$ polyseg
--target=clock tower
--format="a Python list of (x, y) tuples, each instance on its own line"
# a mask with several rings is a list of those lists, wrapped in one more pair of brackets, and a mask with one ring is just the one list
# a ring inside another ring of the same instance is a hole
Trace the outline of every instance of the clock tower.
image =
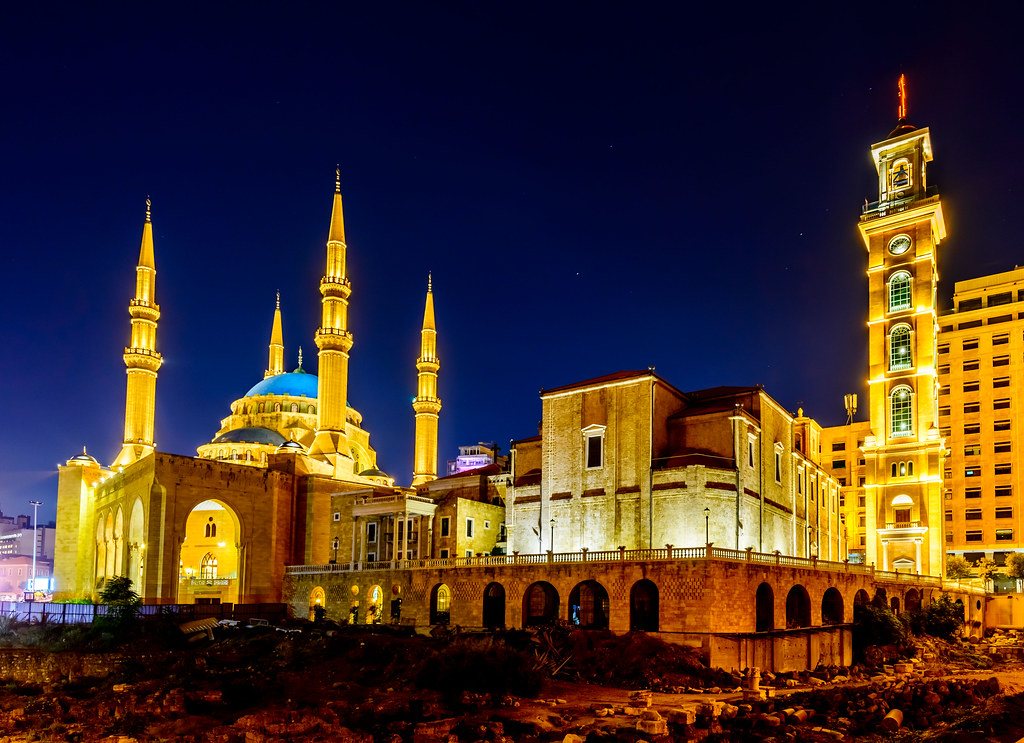
[(933, 159), (929, 129), (918, 129), (907, 123), (905, 79), (900, 76), (900, 121), (887, 138), (870, 149), (878, 176), (879, 200), (865, 206), (858, 225), (868, 256), (869, 300), (869, 404), (871, 432), (864, 440), (866, 561), (881, 569), (936, 575), (944, 573), (942, 478), (945, 448), (938, 426), (938, 380), (936, 366), (936, 334), (937, 248), (946, 234), (940, 198), (935, 188), (927, 186), (926, 165)]

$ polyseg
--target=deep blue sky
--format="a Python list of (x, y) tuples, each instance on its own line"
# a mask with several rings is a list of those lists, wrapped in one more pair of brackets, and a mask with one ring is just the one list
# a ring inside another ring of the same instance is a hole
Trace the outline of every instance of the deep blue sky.
[(928, 180), (943, 192), (950, 238), (940, 248), (941, 301), (948, 303), (953, 281), (1013, 268), (1021, 259), (1022, 65), (1017, 34), (1024, 17), (1017, 3), (946, 11), (941, 3), (852, 4), (823, 15), (773, 7), (694, 14), (681, 3), (450, 3), (305, 4), (264, 10), (241, 4), (60, 6), (0, 11), (0, 253), (5, 281), (0, 298), (0, 378), (5, 394), (0, 440), (0, 510), (25, 513), (30, 498), (46, 501), (40, 519), (53, 515), (57, 465), (86, 445), (102, 462), (112, 461), (122, 436), (125, 381), (123, 354), (146, 195), (152, 196), (163, 365), (157, 387), (157, 448), (187, 455), (213, 436), (230, 404), (263, 376), (275, 291), (281, 290), (288, 367), (301, 344), (312, 370), (335, 164), (341, 163), (352, 286), (350, 401), (362, 413), (383, 469), (408, 485), (412, 467), (412, 397), (426, 274), (433, 271), (441, 362), (441, 465), (461, 444), (532, 436), (540, 416), (538, 389), (650, 364), (681, 389), (761, 382), (781, 403), (831, 424), (842, 422), (842, 394), (861, 390), (866, 368), (864, 252), (855, 227), (861, 204), (878, 196), (868, 149), (896, 124), (896, 77), (908, 74), (911, 123), (932, 128), (935, 157)]

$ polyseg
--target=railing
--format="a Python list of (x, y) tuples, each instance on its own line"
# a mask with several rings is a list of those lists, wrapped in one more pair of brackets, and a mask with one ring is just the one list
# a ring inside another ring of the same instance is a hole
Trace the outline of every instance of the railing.
[(897, 522), (890, 522), (885, 524), (885, 529), (902, 529), (917, 528), (921, 526), (921, 521), (899, 521)]
[(343, 563), (326, 565), (294, 565), (286, 567), (286, 575), (309, 575), (355, 571), (372, 571), (471, 568), (505, 566), (526, 566), (544, 564), (569, 564), (623, 562), (644, 562), (686, 560), (717, 560), (871, 575), (883, 580), (941, 585), (939, 577), (876, 570), (873, 565), (866, 565), (771, 553), (759, 553), (752, 550), (736, 550), (709, 545), (702, 547), (677, 547), (668, 545), (664, 548), (628, 550), (624, 549), (592, 552), (588, 550), (566, 553), (547, 552), (539, 554), (481, 555), (473, 557), (462, 557)]
[(199, 586), (228, 586), (231, 582), (231, 578), (211, 578), (193, 577), (191, 578), (186, 578), (183, 582), (192, 587)]
[(862, 215), (866, 216), (877, 212), (879, 216), (883, 216), (888, 213), (896, 213), (904, 211), (916, 202), (932, 196), (938, 195), (938, 190), (936, 186), (930, 186), (922, 193), (916, 193), (908, 196), (897, 198), (891, 198), (885, 201), (876, 201), (865, 204), (862, 209)]

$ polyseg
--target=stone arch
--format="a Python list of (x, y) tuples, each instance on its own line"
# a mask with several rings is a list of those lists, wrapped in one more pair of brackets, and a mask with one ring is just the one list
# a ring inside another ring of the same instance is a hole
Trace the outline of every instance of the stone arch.
[(104, 521), (104, 536), (105, 554), (104, 577), (111, 577), (115, 575), (115, 559), (116, 561), (114, 542), (114, 517), (113, 513), (108, 511)]
[(315, 586), (310, 592), (308, 605), (309, 609), (309, 614), (308, 618), (311, 620), (315, 619), (315, 613), (314, 611), (316, 606), (322, 606), (326, 611), (326, 594), (324, 590), (321, 586)]
[(506, 596), (504, 587), (499, 582), (492, 582), (484, 589), (482, 613), (484, 626), (490, 628), (503, 628), (505, 624), (505, 602)]
[(921, 611), (921, 597), (920, 593), (917, 589), (911, 588), (906, 593), (904, 597), (904, 607), (906, 611), (916, 613)]
[[(245, 573), (244, 555), (241, 546), (245, 540), (242, 523), (236, 512), (224, 499), (207, 499), (196, 503), (186, 512), (180, 533), (185, 536), (179, 543), (179, 562), (178, 603), (192, 603), (200, 599), (218, 601), (222, 603), (238, 603), (241, 578)], [(216, 529), (206, 529), (212, 523), (217, 525)]]
[(123, 575), (124, 571), (124, 511), (119, 505), (116, 511), (114, 522), (113, 542), (115, 558), (114, 575)]
[(900, 600), (898, 596), (893, 596), (890, 600), (890, 607), (893, 613), (898, 615), (900, 612)]
[(828, 588), (823, 595), (821, 610), (821, 625), (829, 625), (842, 624), (844, 621), (844, 602), (843, 597), (839, 590), (834, 586)]
[(141, 596), (146, 597), (143, 588), (144, 563), (145, 549), (145, 511), (141, 499), (137, 498), (132, 506), (128, 526), (128, 533), (127, 537), (129, 554), (128, 576), (132, 581), (133, 586)]
[(772, 588), (767, 582), (762, 582), (757, 588), (755, 596), (756, 615), (755, 622), (755, 631), (759, 632), (772, 630), (775, 628), (774, 605), (774, 593)]
[(650, 580), (645, 578), (634, 583), (630, 591), (630, 629), (634, 631), (648, 631), (653, 632), (658, 631), (660, 626), (659, 593), (657, 586)]
[(786, 624), (787, 628), (807, 627), (811, 625), (811, 606), (808, 591), (801, 585), (797, 584), (792, 587), (787, 595), (786, 604)]
[(383, 614), (384, 594), (382, 587), (378, 584), (374, 584), (369, 587), (366, 596), (365, 624), (377, 624), (381, 623)]
[(106, 577), (106, 544), (104, 532), (105, 532), (105, 519), (101, 513), (96, 522), (96, 570), (95, 577), (98, 583)]
[(430, 615), (430, 624), (435, 625), (446, 625), (450, 624), (450, 616), (452, 595), (451, 590), (445, 583), (440, 583), (435, 585), (431, 592)]
[(553, 585), (545, 581), (539, 581), (530, 585), (524, 594), (523, 605), (523, 626), (533, 626), (551, 623), (558, 619), (559, 609), (559, 594)]
[(569, 619), (570, 623), (585, 629), (607, 629), (609, 625), (609, 599), (607, 591), (599, 582), (591, 579), (579, 583), (571, 590), (569, 598)]

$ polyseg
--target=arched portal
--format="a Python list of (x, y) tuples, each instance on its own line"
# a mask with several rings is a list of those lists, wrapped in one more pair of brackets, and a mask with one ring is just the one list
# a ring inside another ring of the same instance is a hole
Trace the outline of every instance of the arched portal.
[(105, 559), (104, 576), (108, 578), (116, 575), (115, 570), (114, 527), (114, 519), (113, 514), (108, 512), (105, 519), (104, 528)]
[(854, 622), (859, 620), (864, 607), (871, 603), (870, 597), (867, 591), (863, 589), (859, 589), (854, 596), (853, 616)]
[(435, 586), (431, 593), (430, 622), (433, 625), (448, 625), (450, 622), (451, 600), (451, 590), (446, 584), (442, 583)]
[(759, 632), (772, 630), (775, 628), (774, 621), (774, 593), (771, 587), (768, 583), (762, 582), (757, 588), (755, 600), (756, 602), (756, 618), (755, 631)]
[(534, 626), (546, 624), (553, 622), (558, 618), (559, 598), (557, 591), (549, 582), (540, 581), (530, 585), (524, 595), (523, 612), (523, 626)]
[(630, 628), (634, 631), (645, 631), (654, 632), (659, 630), (660, 615), (659, 610), (659, 594), (657, 586), (650, 579), (643, 579), (633, 584), (630, 593)]
[(822, 625), (827, 625), (842, 624), (844, 620), (844, 601), (842, 595), (838, 589), (834, 587), (830, 587), (825, 592), (823, 596), (821, 609), (822, 619)]
[(609, 598), (606, 590), (599, 582), (592, 580), (587, 580), (576, 585), (570, 593), (569, 602), (569, 622), (584, 629), (607, 629), (609, 625)]
[(326, 611), (326, 595), (324, 590), (321, 586), (317, 586), (312, 589), (309, 598), (309, 614), (308, 618), (311, 620), (315, 620), (315, 610), (317, 606), (323, 607)]
[(236, 514), (221, 501), (207, 500), (196, 505), (189, 514), (185, 523), (185, 535), (180, 548), (179, 582), (178, 603), (237, 603), (239, 594), (239, 579), (243, 572), (240, 555), (240, 525)]
[(146, 598), (144, 584), (143, 586), (145, 545), (144, 508), (140, 499), (136, 499), (132, 507), (128, 530), (128, 549), (129, 553), (128, 576), (132, 581), (133, 589), (137, 591), (142, 598)]
[(124, 514), (122, 509), (118, 507), (116, 513), (114, 524), (113, 536), (114, 566), (113, 574), (119, 576), (124, 575)]
[(890, 607), (893, 613), (898, 615), (900, 612), (900, 600), (898, 596), (893, 596), (890, 600)]
[(907, 591), (904, 597), (904, 606), (906, 611), (916, 613), (921, 611), (921, 596), (917, 589), (912, 588)]
[(810, 616), (811, 612), (810, 599), (806, 590), (803, 586), (798, 584), (792, 587), (787, 596), (786, 603), (786, 616), (787, 628), (793, 628), (806, 627), (810, 626), (811, 622)]
[(505, 591), (502, 585), (496, 582), (492, 582), (485, 588), (483, 599), (483, 626), (490, 628), (501, 628), (505, 626)]

